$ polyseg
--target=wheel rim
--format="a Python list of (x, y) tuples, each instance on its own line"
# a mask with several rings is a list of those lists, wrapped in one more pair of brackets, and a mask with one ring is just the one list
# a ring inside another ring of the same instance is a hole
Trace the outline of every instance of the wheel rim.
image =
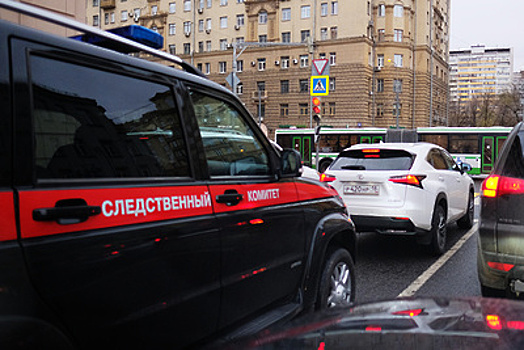
[(439, 247), (443, 249), (445, 245), (446, 237), (446, 225), (445, 216), (442, 210), (439, 213), (438, 223), (437, 238)]
[(332, 273), (331, 278), (331, 288), (327, 301), (327, 306), (331, 308), (350, 304), (351, 300), (352, 289), (350, 271), (349, 266), (344, 262), (339, 262), (335, 267)]

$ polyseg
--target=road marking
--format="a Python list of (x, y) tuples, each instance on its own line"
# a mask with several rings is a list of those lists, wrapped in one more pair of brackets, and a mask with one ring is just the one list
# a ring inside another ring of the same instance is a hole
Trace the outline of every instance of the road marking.
[(475, 220), (474, 226), (461, 238), (456, 242), (454, 246), (450, 249), (435, 262), (410, 285), (403, 291), (396, 298), (405, 297), (409, 297), (414, 295), (435, 273), (457, 252), (473, 234), (477, 232), (478, 224), (478, 220)]

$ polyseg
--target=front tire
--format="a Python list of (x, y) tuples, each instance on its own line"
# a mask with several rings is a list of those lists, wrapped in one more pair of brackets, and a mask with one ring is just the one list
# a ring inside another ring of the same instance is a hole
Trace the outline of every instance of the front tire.
[(349, 306), (355, 299), (355, 269), (353, 261), (350, 254), (346, 249), (340, 248), (336, 249), (328, 250), (327, 259), (324, 266), (319, 286), (317, 304), (317, 308), (320, 309)]
[(458, 227), (465, 229), (469, 229), (473, 226), (474, 216), (474, 199), (473, 194), (471, 191), (469, 194), (467, 211), (457, 222)]
[(447, 230), (446, 213), (444, 208), (442, 204), (437, 204), (433, 215), (431, 233), (430, 231), (431, 238), (430, 249), (432, 253), (436, 255), (440, 255), (444, 253), (446, 244)]

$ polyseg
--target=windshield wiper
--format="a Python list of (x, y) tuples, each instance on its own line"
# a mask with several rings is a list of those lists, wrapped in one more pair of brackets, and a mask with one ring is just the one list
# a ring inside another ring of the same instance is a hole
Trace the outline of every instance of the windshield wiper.
[(366, 167), (362, 165), (344, 165), (346, 166), (341, 166), (341, 169), (348, 170), (366, 170)]

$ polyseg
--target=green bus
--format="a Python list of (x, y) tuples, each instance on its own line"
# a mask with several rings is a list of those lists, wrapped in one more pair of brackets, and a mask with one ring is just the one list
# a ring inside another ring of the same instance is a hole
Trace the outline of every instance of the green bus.
[[(504, 142), (512, 128), (505, 127), (421, 127), (416, 129), (415, 136), (416, 141), (433, 143), (447, 149), (457, 162), (467, 162), (472, 166), (471, 175), (484, 175), (489, 173), (493, 167)], [(388, 142), (388, 133), (393, 129), (383, 128), (321, 128), (318, 146), (318, 168), (317, 164), (317, 158), (314, 129), (291, 129), (278, 129), (275, 133), (275, 141), (283, 147), (295, 149), (301, 153), (305, 165), (316, 168), (323, 173), (338, 154), (344, 149), (359, 143), (373, 143)]]

